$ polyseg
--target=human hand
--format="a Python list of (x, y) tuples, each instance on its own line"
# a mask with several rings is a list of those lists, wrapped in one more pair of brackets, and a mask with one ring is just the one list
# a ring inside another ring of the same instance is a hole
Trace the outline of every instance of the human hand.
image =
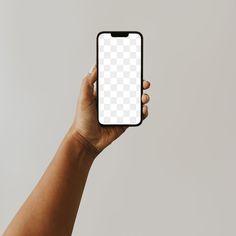
[[(95, 65), (91, 72), (86, 75), (83, 80), (81, 87), (80, 95), (78, 100), (75, 117), (74, 121), (71, 128), (72, 132), (76, 133), (83, 136), (98, 152), (102, 151), (106, 147), (121, 135), (129, 126), (103, 126), (98, 123), (97, 116), (97, 111), (96, 92), (94, 84), (96, 80), (97, 76), (97, 69)], [(143, 93), (142, 97), (143, 109), (142, 108), (143, 116), (144, 120), (148, 115), (148, 106), (146, 105), (150, 99), (149, 95)], [(148, 89), (150, 86), (150, 82), (143, 80), (143, 89)]]

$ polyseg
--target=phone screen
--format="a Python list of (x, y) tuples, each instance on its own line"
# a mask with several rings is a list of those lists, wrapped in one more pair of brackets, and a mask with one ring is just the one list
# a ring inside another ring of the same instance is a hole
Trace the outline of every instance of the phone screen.
[(97, 59), (98, 77), (97, 84), (98, 106), (98, 120), (100, 124), (107, 125), (140, 125), (142, 118), (142, 105), (141, 101), (142, 91), (142, 47), (143, 49), (142, 35), (138, 32), (121, 32), (118, 31), (114, 32), (102, 32), (97, 35)]

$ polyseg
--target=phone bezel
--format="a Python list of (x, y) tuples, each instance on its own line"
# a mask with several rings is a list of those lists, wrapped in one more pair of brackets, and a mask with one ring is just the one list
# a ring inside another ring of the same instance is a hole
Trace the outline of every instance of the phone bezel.
[[(100, 125), (105, 126), (126, 126), (133, 127), (141, 125), (143, 120), (142, 108), (143, 106), (142, 102), (143, 88), (143, 36), (140, 32), (136, 31), (102, 31), (98, 33), (96, 39), (96, 57), (97, 75), (97, 81), (96, 85), (97, 97), (97, 119)], [(99, 53), (99, 36), (105, 33), (109, 33), (117, 36), (112, 36), (114, 37), (126, 37), (130, 34), (129, 33), (135, 33), (140, 35), (141, 39), (141, 77), (140, 96), (140, 121), (136, 124), (104, 124), (99, 121), (99, 101), (98, 103), (99, 95), (99, 91), (98, 87), (99, 81), (99, 65), (98, 61)], [(128, 35), (127, 36), (123, 36), (121, 35), (126, 35), (128, 33)]]

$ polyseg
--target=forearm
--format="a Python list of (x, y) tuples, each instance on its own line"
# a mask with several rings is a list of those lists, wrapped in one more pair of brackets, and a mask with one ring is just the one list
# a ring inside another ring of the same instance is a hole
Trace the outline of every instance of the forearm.
[(72, 231), (77, 212), (80, 202), (87, 177), (89, 171), (94, 159), (98, 153), (94, 148), (89, 146), (84, 139), (70, 130), (64, 139), (51, 163), (35, 188), (8, 227), (4, 235), (56, 235), (70, 235)]

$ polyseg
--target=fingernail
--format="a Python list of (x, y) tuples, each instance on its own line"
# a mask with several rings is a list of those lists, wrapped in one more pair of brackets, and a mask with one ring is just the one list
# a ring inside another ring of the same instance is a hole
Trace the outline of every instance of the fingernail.
[(96, 67), (96, 64), (94, 65), (90, 68), (89, 73), (90, 74), (93, 72)]

